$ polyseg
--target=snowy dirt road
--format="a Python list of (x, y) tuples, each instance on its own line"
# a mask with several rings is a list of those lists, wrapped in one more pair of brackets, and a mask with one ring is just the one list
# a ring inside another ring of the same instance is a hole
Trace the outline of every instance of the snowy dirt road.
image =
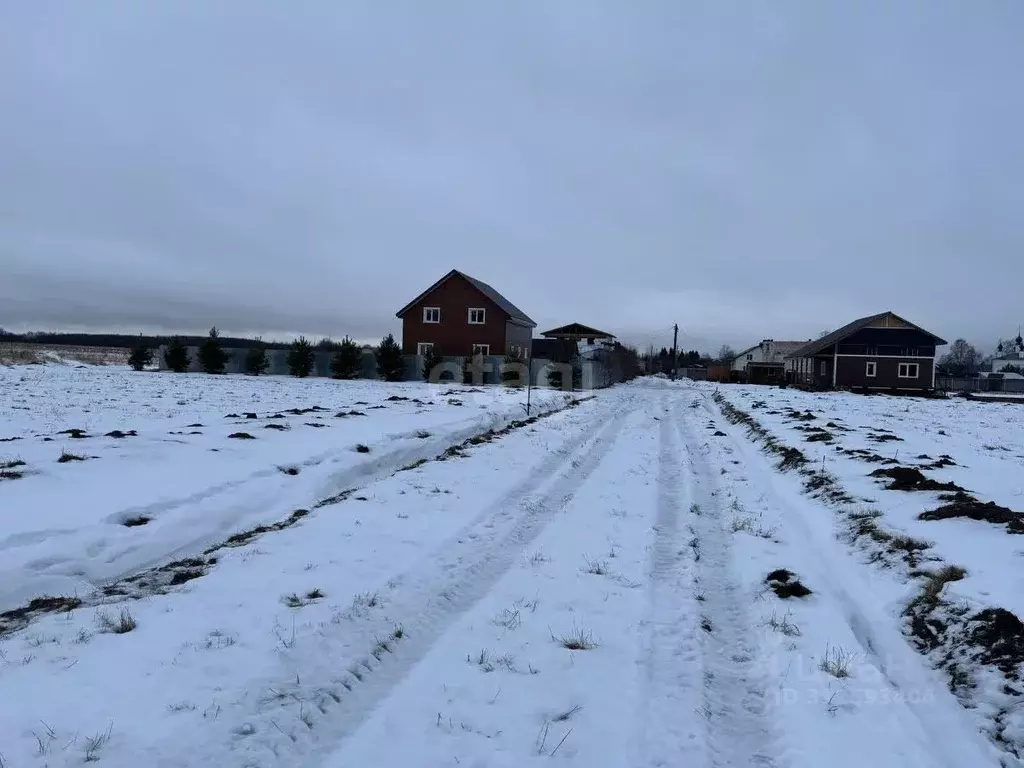
[[(0, 700), (20, 703), (0, 710), (0, 751), (7, 766), (77, 765), (88, 757), (112, 766), (520, 766), (554, 760), (578, 766), (700, 766), (982, 768), (999, 765), (999, 756), (935, 674), (906, 643), (896, 618), (878, 601), (880, 576), (856, 560), (834, 536), (828, 510), (790, 488), (785, 477), (721, 415), (706, 389), (650, 380), (606, 390), (593, 400), (474, 448), (456, 461), (432, 462), (368, 484), (359, 496), (316, 511), (298, 525), (225, 553), (215, 569), (185, 590), (133, 604), (137, 628), (123, 634), (95, 632), (84, 610), (44, 619), (0, 644)], [(797, 578), (811, 592), (791, 596)]]

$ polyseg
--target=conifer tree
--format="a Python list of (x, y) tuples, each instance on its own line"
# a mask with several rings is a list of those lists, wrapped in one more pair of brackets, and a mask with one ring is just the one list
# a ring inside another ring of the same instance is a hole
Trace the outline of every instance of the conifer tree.
[(229, 356), (220, 345), (218, 328), (212, 327), (208, 337), (198, 349), (198, 358), (201, 366), (206, 373), (213, 374), (223, 374)]
[(191, 362), (187, 349), (184, 345), (179, 337), (175, 336), (170, 341), (164, 353), (164, 359), (165, 363), (170, 370), (177, 373), (186, 372)]
[(388, 381), (401, 381), (404, 377), (404, 363), (401, 349), (391, 333), (383, 338), (375, 351), (378, 374)]
[(261, 339), (257, 338), (254, 343), (247, 351), (244, 363), (246, 372), (252, 375), (257, 376), (266, 372), (269, 367), (269, 362), (265, 345), (262, 343)]
[(129, 365), (136, 371), (141, 371), (152, 363), (153, 352), (140, 333), (138, 341), (132, 346), (128, 361)]
[(338, 379), (354, 379), (360, 377), (362, 353), (358, 345), (347, 336), (336, 346), (331, 362), (332, 377)]
[[(435, 368), (443, 364), (443, 354), (438, 344), (434, 344), (427, 349), (427, 353), (423, 357), (422, 377), (427, 381), (431, 381), (431, 375)], [(440, 380), (437, 377), (435, 381)], [(438, 377), (441, 375), (439, 371)]]
[(304, 336), (300, 336), (292, 345), (287, 355), (286, 361), (291, 375), (298, 377), (307, 377), (311, 372), (313, 368), (315, 360), (315, 353), (313, 347)]

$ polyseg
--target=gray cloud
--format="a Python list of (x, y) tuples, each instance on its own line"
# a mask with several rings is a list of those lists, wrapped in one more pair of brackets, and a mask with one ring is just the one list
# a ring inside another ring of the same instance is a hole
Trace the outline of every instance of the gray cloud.
[(413, 3), (202, 3), (6, 4), (0, 14), (0, 323), (8, 327), (200, 331), (215, 323), (229, 333), (351, 335), (368, 341), (399, 327), (393, 312), (452, 266), (491, 282), (545, 326), (577, 320), (609, 329), (638, 344), (670, 342), (672, 322), (681, 324), (683, 345), (751, 344), (763, 337), (805, 338), (864, 314), (890, 308), (950, 338), (963, 335), (985, 344), (1016, 330), (1023, 267), (1024, 92), (1016, 81), (1024, 68), (1024, 7), (1017, 3), (906, 2), (741, 4), (646, 2)]

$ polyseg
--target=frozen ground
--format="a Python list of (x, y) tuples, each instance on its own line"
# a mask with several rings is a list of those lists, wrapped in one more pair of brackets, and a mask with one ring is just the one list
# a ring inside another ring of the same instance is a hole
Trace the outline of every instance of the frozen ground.
[[(4, 766), (66, 766), (93, 760), (109, 766), (519, 766), (550, 763), (584, 766), (700, 766), (982, 768), (1015, 764), (981, 732), (982, 722), (950, 693), (945, 673), (932, 668), (903, 635), (900, 613), (913, 588), (899, 572), (865, 563), (861, 550), (837, 538), (838, 517), (722, 414), (710, 388), (647, 379), (607, 390), (576, 407), (441, 451), (414, 456), (419, 437), (401, 437), (420, 427), (453, 441), (520, 416), (517, 394), (469, 393), (461, 406), (432, 409), (386, 398), (392, 393), (448, 405), (435, 386), (375, 387), (372, 396), (346, 398), (346, 384), (153, 376), (171, 403), (197, 397), (211, 405), (140, 422), (186, 432), (194, 419), (208, 425), (184, 444), (148, 441), (166, 472), (133, 487), (149, 501), (163, 492), (182, 500), (196, 488), (162, 491), (208, 459), (239, 470), (238, 505), (259, 503), (263, 521), (285, 520), (297, 506), (310, 511), (290, 525), (203, 555), (191, 577), (156, 594), (41, 615), (0, 641), (0, 702), (0, 752)], [(106, 525), (124, 552), (140, 534), (155, 566), (161, 539), (235, 508), (222, 502), (201, 513), (203, 494), (130, 529), (108, 516), (127, 507), (77, 493), (87, 543)], [(24, 511), (60, 482), (44, 461), (46, 473), (0, 483), (0, 532), (22, 530)], [(102, 457), (70, 468), (98, 468), (134, 445), (127, 467), (145, 467), (145, 429), (134, 438), (42, 443), (40, 436), (12, 444), (76, 448)], [(75, 426), (95, 434), (137, 428), (91, 407), (39, 426), (2, 422), (9, 431), (52, 433)], [(331, 410), (287, 417), (292, 431), (261, 431), (276, 409), (315, 405)], [(73, 388), (86, 406), (97, 386), (71, 379), (48, 389), (53, 400)], [(91, 556), (60, 543), (53, 548), (100, 570), (110, 548)], [(353, 399), (389, 407), (332, 422), (334, 410), (359, 408)], [(260, 439), (243, 443), (225, 439), (227, 430), (248, 429)], [(249, 410), (261, 417), (234, 425), (224, 414)], [(24, 567), (4, 574), (2, 581), (38, 578)], [(188, 541), (162, 557), (202, 554)], [(151, 403), (156, 393), (137, 391), (118, 400)], [(305, 427), (318, 414), (332, 429)], [(368, 455), (351, 451), (357, 440), (372, 448)], [(302, 467), (295, 476), (277, 471), (277, 465)], [(330, 456), (303, 466), (303, 457)]]

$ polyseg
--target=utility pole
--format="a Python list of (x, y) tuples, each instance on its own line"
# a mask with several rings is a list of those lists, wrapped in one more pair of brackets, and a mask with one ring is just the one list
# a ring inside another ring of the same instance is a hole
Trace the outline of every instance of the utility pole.
[(678, 355), (677, 348), (678, 324), (674, 324), (673, 329), (674, 329), (672, 355), (673, 353), (672, 381), (676, 380), (678, 372)]

